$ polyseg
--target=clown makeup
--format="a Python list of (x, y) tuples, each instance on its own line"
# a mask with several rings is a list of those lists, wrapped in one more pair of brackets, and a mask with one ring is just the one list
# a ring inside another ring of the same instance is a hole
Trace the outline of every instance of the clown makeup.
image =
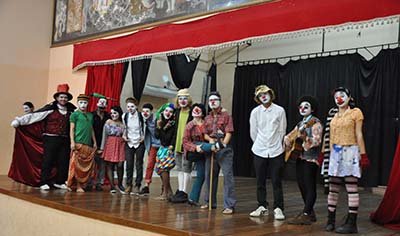
[(220, 107), (220, 99), (219, 97), (215, 95), (211, 95), (209, 98), (209, 105), (211, 109), (216, 109)]
[(202, 117), (203, 113), (202, 115), (202, 111), (201, 108), (200, 108), (196, 106), (196, 107), (193, 108), (192, 112), (192, 116), (195, 117)]
[(269, 93), (267, 92), (265, 93), (260, 93), (258, 96), (259, 101), (263, 104), (266, 104), (270, 102), (271, 101), (271, 97)]
[(31, 113), (32, 111), (32, 110), (29, 106), (25, 105), (23, 105), (23, 109), (24, 113)]
[(299, 106), (299, 111), (300, 115), (304, 117), (308, 117), (312, 112), (311, 104), (309, 102), (305, 101), (303, 101)]
[(65, 94), (59, 94), (56, 99), (59, 105), (64, 106), (65, 106), (68, 101), (68, 96)]
[(120, 115), (119, 114), (116, 110), (111, 109), (111, 111), (110, 115), (112, 120), (114, 121), (118, 120)]
[(172, 117), (174, 110), (173, 108), (169, 107), (168, 107), (163, 111), (163, 115), (166, 120), (170, 119)]
[(350, 100), (350, 97), (343, 91), (337, 91), (334, 95), (334, 97), (336, 105), (340, 108), (346, 107), (348, 104)]
[(97, 107), (100, 109), (105, 109), (107, 106), (107, 99), (103, 98), (101, 98), (98, 100)]
[(152, 115), (152, 114), (151, 110), (148, 108), (143, 108), (142, 111), (142, 115), (145, 121), (146, 120)]
[(88, 101), (84, 100), (79, 100), (77, 103), (80, 110), (82, 111), (86, 111), (88, 105)]
[(134, 103), (128, 102), (127, 105), (127, 111), (132, 114), (133, 114), (135, 113), (137, 108), (135, 104)]
[(187, 107), (188, 103), (188, 97), (186, 96), (179, 96), (178, 99), (178, 103), (181, 108), (183, 108)]

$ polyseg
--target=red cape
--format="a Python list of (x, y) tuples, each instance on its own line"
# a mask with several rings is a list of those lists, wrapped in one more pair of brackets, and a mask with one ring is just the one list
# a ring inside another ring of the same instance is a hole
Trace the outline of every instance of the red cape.
[(391, 174), (389, 180), (384, 196), (376, 212), (371, 213), (370, 219), (374, 222), (382, 225), (388, 228), (395, 230), (400, 230), (400, 180), (400, 135), (399, 138), (392, 166)]

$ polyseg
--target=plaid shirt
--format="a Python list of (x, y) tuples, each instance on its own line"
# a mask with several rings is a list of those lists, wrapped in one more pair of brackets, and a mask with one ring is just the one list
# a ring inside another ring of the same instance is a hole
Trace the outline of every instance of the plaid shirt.
[(221, 130), (224, 134), (229, 133), (233, 133), (234, 130), (232, 117), (228, 113), (228, 112), (222, 110), (222, 108), (220, 108), (216, 110), (217, 111), (212, 110), (209, 115), (206, 116), (205, 121), (205, 133), (211, 137), (212, 138), (216, 138), (216, 134), (218, 130)]
[(203, 142), (204, 140), (203, 133), (204, 135), (204, 124), (203, 124), (201, 129), (198, 125), (194, 125), (193, 121), (190, 121), (186, 126), (184, 131), (183, 140), (184, 156), (186, 156), (186, 152), (188, 151), (192, 152), (196, 152), (196, 146), (198, 146), (193, 143), (195, 142)]

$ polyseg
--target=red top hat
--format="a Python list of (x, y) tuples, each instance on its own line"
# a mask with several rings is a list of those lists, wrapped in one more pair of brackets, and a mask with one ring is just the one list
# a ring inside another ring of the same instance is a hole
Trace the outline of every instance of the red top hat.
[(68, 100), (70, 100), (74, 97), (67, 91), (69, 91), (69, 87), (68, 84), (59, 84), (57, 87), (57, 91), (53, 96), (54, 99), (58, 99), (57, 98), (60, 94), (64, 94), (68, 96)]

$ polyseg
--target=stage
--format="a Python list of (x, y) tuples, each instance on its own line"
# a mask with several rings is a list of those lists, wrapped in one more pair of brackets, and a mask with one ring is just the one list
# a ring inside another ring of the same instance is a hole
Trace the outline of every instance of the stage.
[[(255, 178), (235, 177), (235, 188), (237, 196), (237, 206), (233, 215), (222, 215), (222, 189), (223, 177), (220, 177), (220, 186), (218, 194), (218, 208), (210, 212), (187, 204), (173, 204), (155, 199), (160, 192), (160, 182), (158, 177), (154, 178), (154, 182), (150, 187), (150, 197), (142, 197), (109, 193), (107, 186), (103, 192), (93, 192), (79, 193), (60, 190), (42, 191), (36, 188), (17, 183), (5, 176), (0, 176), (0, 193), (39, 205), (94, 219), (161, 234), (170, 235), (331, 235), (336, 233), (328, 233), (323, 230), (326, 220), (326, 197), (323, 193), (322, 185), (318, 185), (318, 196), (315, 211), (317, 215), (317, 222), (311, 226), (296, 226), (287, 224), (287, 221), (275, 221), (271, 215), (260, 218), (249, 218), (249, 213), (257, 207), (255, 191)], [(386, 235), (400, 235), (399, 233), (374, 224), (369, 221), (369, 214), (377, 208), (382, 196), (374, 194), (369, 190), (360, 190), (360, 206), (358, 222), (359, 235), (381, 236)], [(292, 181), (284, 181), (285, 214), (287, 218), (294, 216), (302, 209), (303, 205), (296, 183)], [(347, 198), (342, 187), (337, 217), (339, 225), (346, 213)], [(272, 204), (271, 184), (268, 179), (268, 201)], [(171, 178), (173, 189), (177, 182), (177, 178)]]

